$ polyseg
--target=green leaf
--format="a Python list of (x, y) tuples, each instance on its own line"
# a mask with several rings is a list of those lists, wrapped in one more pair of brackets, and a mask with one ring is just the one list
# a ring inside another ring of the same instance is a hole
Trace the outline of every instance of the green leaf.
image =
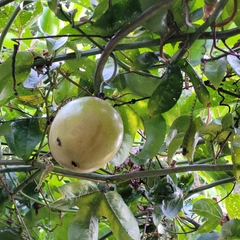
[(172, 140), (168, 146), (167, 158), (168, 164), (171, 164), (172, 160), (173, 157), (176, 152), (182, 144), (184, 137), (185, 133), (181, 132), (177, 134)]
[(157, 115), (165, 112), (171, 109), (177, 102), (182, 92), (183, 81), (181, 73), (179, 67), (169, 67), (166, 73), (166, 77), (165, 78), (156, 89), (153, 93), (149, 100), (148, 107), (149, 112), (150, 116)]
[(203, 127), (200, 127), (199, 131), (200, 135), (205, 137), (206, 138), (210, 141), (215, 140), (217, 135), (222, 131), (222, 126), (218, 124), (210, 123), (212, 124), (201, 126)]
[(175, 119), (170, 128), (168, 132), (168, 135), (166, 139), (166, 147), (167, 145), (167, 148), (170, 143), (175, 137), (178, 133), (185, 133), (189, 127), (191, 118), (192, 117), (185, 115), (181, 116), (179, 116), (179, 117)]
[(5, 229), (1, 229), (0, 236), (1, 239), (10, 240), (19, 240), (20, 233), (20, 229), (18, 234), (18, 232), (15, 232), (11, 229), (7, 229), (7, 228)]
[(237, 56), (231, 55), (227, 55), (227, 60), (229, 64), (230, 64), (232, 68), (239, 77), (240, 75), (240, 60)]
[(227, 222), (223, 225), (221, 229), (220, 236), (218, 239), (219, 240), (231, 239), (234, 240), (240, 239), (240, 220), (238, 219), (231, 219), (231, 220)]
[(15, 23), (16, 27), (17, 27), (19, 32), (23, 32), (23, 29), (27, 29), (26, 28), (31, 26), (37, 21), (41, 14), (43, 10), (42, 3), (37, 1), (37, 2), (31, 4), (35, 4), (29, 7), (31, 8), (35, 7), (33, 8), (35, 9), (31, 11), (27, 9), (28, 7), (27, 5), (27, 8), (25, 4), (25, 9), (23, 9), (17, 17), (14, 23)]
[(178, 63), (181, 68), (181, 70), (185, 72), (189, 77), (192, 83), (198, 99), (203, 105), (207, 107), (210, 105), (211, 101), (210, 94), (206, 86), (202, 80), (194, 69), (192, 65), (186, 60), (180, 60)]
[[(97, 239), (98, 237), (98, 225), (99, 221), (97, 215), (96, 217), (96, 212), (98, 207), (99, 201), (101, 197), (102, 193), (98, 192), (97, 193), (93, 193), (89, 195), (82, 197), (81, 198), (78, 204), (79, 208), (79, 210), (75, 217), (71, 223), (68, 230), (68, 239), (71, 240), (77, 240), (81, 239), (86, 240), (90, 240)], [(95, 206), (94, 208), (92, 207)]]
[(212, 233), (207, 233), (199, 235), (198, 235), (193, 239), (196, 240), (211, 240), (209, 239), (214, 240), (218, 240), (218, 239), (220, 235), (218, 232), (210, 232)]
[(77, 86), (71, 83), (66, 79), (63, 79), (61, 82), (60, 81), (56, 90), (54, 90), (54, 94), (53, 96), (56, 103), (57, 104), (61, 104), (62, 102), (63, 101), (69, 98), (74, 97), (78, 95), (78, 90), (79, 90)]
[(185, 155), (189, 162), (192, 163), (193, 163), (195, 149), (199, 139), (199, 129), (203, 126), (203, 122), (201, 118), (199, 117), (193, 121), (190, 125), (188, 129), (184, 138), (182, 147), (183, 149), (183, 155)]
[(67, 41), (65, 45), (67, 45), (65, 46), (71, 49), (75, 52), (76, 56), (76, 60), (79, 60), (81, 57), (81, 53), (78, 48), (77, 43), (73, 41)]
[[(18, 84), (24, 81), (28, 76), (30, 72), (33, 61), (34, 60), (33, 55), (31, 52), (18, 52), (16, 56), (15, 65), (15, 75), (17, 83)], [(0, 65), (0, 73), (1, 71), (0, 80), (0, 92), (3, 90), (7, 83), (11, 82), (13, 87), (12, 70), (12, 57), (9, 57), (8, 59), (1, 64)], [(1, 95), (0, 98), (1, 100)]]
[(239, 179), (240, 181), (240, 134), (238, 133), (234, 135), (231, 146), (232, 151), (232, 155), (233, 171), (234, 176), (238, 182)]
[(181, 175), (180, 176), (178, 179), (178, 187), (182, 190), (184, 194), (187, 194), (191, 188), (194, 183), (194, 175), (191, 173), (185, 173)]
[(217, 90), (219, 87), (225, 75), (225, 73), (227, 69), (227, 62), (225, 57), (224, 57), (214, 61), (207, 61), (207, 62), (204, 66), (204, 73), (208, 78), (209, 80)]
[(193, 205), (192, 212), (193, 212), (207, 219), (200, 227), (198, 230), (199, 233), (205, 233), (210, 232), (216, 228), (219, 225), (223, 215), (222, 211), (220, 207), (217, 203), (217, 202), (211, 199), (204, 198), (206, 199), (201, 199), (194, 203)]
[(225, 204), (226, 206), (227, 212), (230, 218), (233, 218), (240, 219), (240, 196), (239, 194), (235, 194), (233, 193), (229, 195), (225, 200)]
[(47, 45), (48, 50), (50, 54), (52, 54), (60, 48), (67, 42), (68, 38), (69, 37), (63, 37), (61, 38), (56, 40), (52, 38), (48, 38), (46, 39)]
[(96, 34), (107, 36), (110, 36), (117, 32), (121, 27), (127, 23), (129, 23), (134, 17), (138, 16), (141, 12), (139, 1), (131, 0), (123, 0), (114, 4), (110, 7), (102, 14), (102, 12), (101, 11), (101, 15), (91, 26), (92, 31)]
[(149, 159), (155, 156), (159, 152), (160, 148), (164, 142), (166, 131), (166, 123), (164, 118), (160, 115), (156, 115), (151, 118), (148, 117), (143, 119), (144, 130), (146, 137), (146, 141), (143, 147), (143, 148), (139, 154), (137, 154), (137, 157), (141, 159)]
[(158, 56), (153, 52), (145, 52), (141, 54), (140, 54), (134, 62), (132, 63), (130, 71), (131, 70), (135, 71), (138, 70), (146, 70), (154, 66), (155, 63), (159, 62)]
[[(170, 31), (169, 29), (167, 19), (168, 11), (169, 10), (165, 7), (161, 9), (158, 14), (155, 15), (148, 20), (146, 22), (144, 25), (145, 28), (152, 32), (156, 32), (160, 33), (161, 36), (163, 36)], [(153, 5), (159, 1), (157, 0), (147, 0), (149, 1), (144, 0), (140, 0), (141, 4), (141, 8), (143, 12)], [(170, 0), (169, 3), (169, 5), (174, 1)]]
[(58, 3), (60, 2), (56, 0), (50, 0), (52, 1), (48, 1), (48, 5), (49, 7), (53, 12), (56, 16), (58, 18), (63, 21), (66, 21), (71, 23), (72, 22), (73, 22), (74, 17), (75, 13), (76, 13), (74, 9), (69, 11), (65, 11), (62, 5), (62, 4)]
[(90, 79), (92, 80), (94, 76), (94, 74), (96, 67), (96, 63), (92, 60), (88, 58), (84, 57), (77, 60), (75, 59), (71, 60), (67, 60), (66, 63), (67, 67), (70, 74), (74, 74), (76, 76), (80, 76), (82, 80), (83, 79)]
[(170, 200), (169, 199), (163, 200), (162, 205), (162, 210), (166, 217), (166, 218), (170, 219), (173, 218), (178, 215), (178, 214), (181, 210), (183, 207), (183, 197), (182, 193), (180, 189), (179, 189), (176, 191), (175, 192)]
[(17, 156), (21, 158), (25, 161), (28, 161), (33, 151), (36, 146), (40, 141), (42, 138), (42, 132), (40, 129), (38, 120), (33, 118), (34, 119), (22, 119), (11, 123), (11, 125), (12, 131), (8, 133), (4, 136), (11, 151)]
[(61, 191), (67, 196), (65, 198), (57, 200), (51, 207), (63, 210), (67, 210), (71, 207), (78, 206), (79, 210), (70, 226), (68, 231), (68, 235), (69, 239), (97, 239), (98, 229), (98, 222), (100, 217), (104, 216), (108, 218), (109, 224), (114, 234), (117, 239), (139, 239), (139, 230), (137, 222), (134, 217), (132, 213), (121, 197), (117, 192), (113, 191), (104, 192), (104, 190), (99, 191), (95, 183), (89, 181), (85, 181), (81, 180), (81, 181), (69, 183), (61, 187)]
[(204, 40), (198, 39), (198, 41), (196, 41), (193, 43), (189, 49), (190, 54), (191, 53), (188, 57), (189, 61), (190, 61), (191, 65), (196, 66), (200, 64), (201, 63), (201, 59), (203, 55), (203, 51), (206, 51), (212, 47), (212, 41), (211, 39), (207, 40), (206, 39)]
[(120, 149), (111, 161), (111, 165), (118, 166), (124, 162), (127, 158), (132, 147), (132, 145), (134, 141), (135, 136), (140, 124), (140, 122), (139, 118), (135, 113), (129, 106), (124, 105), (120, 107), (119, 106), (118, 110), (120, 114), (123, 121), (124, 128), (124, 132), (123, 139)]
[(98, 211), (98, 215), (99, 217), (104, 216), (108, 218), (109, 224), (113, 232), (116, 239), (122, 239), (131, 240), (140, 239), (140, 234), (138, 224), (135, 218), (129, 208), (125, 203), (122, 198), (117, 192), (113, 191), (110, 191), (104, 194), (104, 198), (100, 203)]
[(59, 27), (60, 23), (59, 19), (56, 17), (55, 16), (53, 12), (47, 7), (44, 7), (42, 16), (39, 18), (38, 25), (40, 29), (41, 32), (45, 34), (56, 35), (58, 32)]
[(61, 192), (65, 195), (65, 197), (58, 200), (51, 204), (51, 207), (56, 208), (63, 211), (68, 209), (77, 205), (79, 200), (82, 196), (87, 196), (91, 194), (95, 193), (99, 191), (96, 184), (90, 181), (84, 180), (80, 180), (82, 181), (79, 181), (68, 183), (60, 187)]
[(226, 113), (228, 114), (224, 115), (221, 121), (223, 130), (233, 131), (234, 125), (234, 118), (232, 113)]
[[(234, 7), (235, 2), (233, 1), (228, 1), (226, 5), (227, 13), (228, 11), (229, 16), (231, 16), (234, 8), (235, 6)], [(240, 15), (237, 13), (239, 12), (237, 12), (234, 17), (233, 20), (229, 23), (232, 23), (232, 21), (236, 24), (237, 27), (240, 27)], [(237, 1), (237, 7), (239, 10), (240, 2), (239, 0), (237, 0)]]
[[(51, 204), (51, 207), (60, 210), (65, 211), (73, 207), (78, 206), (79, 210), (75, 216), (69, 227), (68, 232), (68, 239), (87, 239), (91, 240), (97, 238), (98, 230), (98, 218), (96, 217), (96, 213), (100, 199), (101, 201), (102, 193), (98, 188), (96, 184), (90, 181), (84, 180), (79, 180), (81, 181), (72, 182), (64, 185), (59, 188), (65, 194), (65, 198), (60, 199)], [(92, 206), (97, 206), (93, 209)]]
[(0, 136), (2, 136), (9, 133), (9, 131), (10, 133), (12, 129), (11, 126), (11, 122), (7, 122), (0, 124)]
[(125, 80), (126, 86), (131, 92), (132, 93), (142, 97), (147, 97), (151, 96), (154, 91), (162, 81), (161, 79), (147, 76), (140, 75), (136, 73), (130, 73), (123, 76), (125, 76)]

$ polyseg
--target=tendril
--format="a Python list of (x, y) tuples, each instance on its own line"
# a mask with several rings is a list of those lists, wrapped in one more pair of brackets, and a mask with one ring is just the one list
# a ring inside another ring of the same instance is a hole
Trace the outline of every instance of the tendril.
[(229, 105), (225, 103), (223, 103), (225, 99), (224, 95), (222, 95), (220, 89), (222, 88), (219, 88), (218, 91), (218, 95), (222, 97), (222, 99), (219, 104), (220, 106), (224, 106), (228, 107), (228, 111), (230, 114), (231, 110), (231, 109)]

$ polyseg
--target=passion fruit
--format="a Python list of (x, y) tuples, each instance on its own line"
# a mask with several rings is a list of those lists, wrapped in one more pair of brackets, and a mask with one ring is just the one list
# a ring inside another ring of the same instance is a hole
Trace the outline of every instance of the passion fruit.
[(92, 172), (98, 169), (111, 160), (118, 151), (121, 145), (123, 137), (123, 125), (121, 117), (115, 109), (107, 102), (99, 98), (93, 97), (82, 97), (68, 103), (60, 109), (52, 123), (49, 134), (49, 146), (54, 159), (62, 166), (75, 172), (83, 173)]

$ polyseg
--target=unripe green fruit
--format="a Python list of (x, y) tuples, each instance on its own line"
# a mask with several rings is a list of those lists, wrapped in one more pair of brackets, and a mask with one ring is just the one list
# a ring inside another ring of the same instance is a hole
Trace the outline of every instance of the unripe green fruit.
[(94, 97), (83, 97), (70, 102), (60, 109), (55, 118), (51, 126), (49, 136), (49, 143), (50, 149), (55, 160), (62, 166), (75, 172), (83, 173), (95, 171), (111, 160), (118, 151), (121, 145), (123, 137), (123, 125), (121, 117), (115, 109), (107, 102), (101, 99)]

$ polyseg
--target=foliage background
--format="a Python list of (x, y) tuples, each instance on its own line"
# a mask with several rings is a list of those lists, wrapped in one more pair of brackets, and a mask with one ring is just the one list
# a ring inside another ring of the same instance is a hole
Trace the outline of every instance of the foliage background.
[[(239, 94), (239, 81), (240, 69), (239, 48), (240, 0), (181, 1), (177, 0), (121, 0), (17, 1), (1, 0), (0, 5), (0, 50), (0, 107), (1, 163), (0, 176), (0, 239), (110, 239), (240, 239), (240, 213), (239, 180), (240, 175)], [(79, 174), (60, 168), (51, 156), (47, 136), (52, 121), (58, 110), (70, 100), (90, 95), (96, 95), (105, 99), (120, 113), (124, 124), (124, 139), (120, 150), (110, 163), (93, 173)]]

